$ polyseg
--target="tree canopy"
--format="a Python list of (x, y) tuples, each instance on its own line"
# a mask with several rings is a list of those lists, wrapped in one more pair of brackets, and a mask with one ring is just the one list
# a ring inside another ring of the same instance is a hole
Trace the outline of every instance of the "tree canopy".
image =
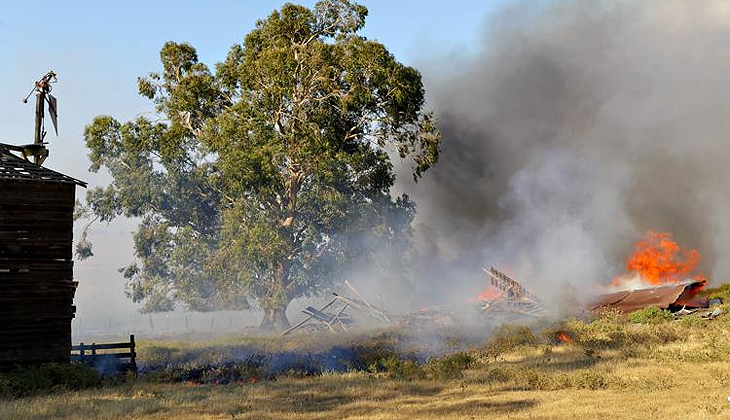
[[(185, 43), (166, 42), (160, 53), (162, 70), (139, 79), (139, 93), (155, 102), (157, 115), (122, 123), (109, 116), (99, 116), (84, 130), (93, 172), (106, 168), (114, 179), (109, 186), (88, 191), (87, 214), (106, 222), (120, 215), (141, 218), (134, 238), (136, 262), (122, 270), (128, 281), (128, 296), (149, 311), (171, 310), (179, 301), (192, 310), (259, 307), (266, 312), (262, 327), (279, 328), (288, 324), (284, 311), (292, 299), (317, 293), (338, 280), (344, 267), (376, 257), (375, 250), (385, 244), (408, 244), (415, 207), (407, 196), (391, 197), (395, 176), (392, 158), (411, 162), (414, 181), (438, 160), (440, 137), (431, 113), (424, 110), (424, 90), (418, 70), (400, 63), (383, 45), (359, 35), (368, 9), (345, 0), (323, 0), (312, 9), (288, 3), (259, 22), (240, 45), (235, 45), (213, 71), (198, 60), (196, 49)], [(79, 255), (90, 255), (90, 245), (84, 238), (77, 249)]]

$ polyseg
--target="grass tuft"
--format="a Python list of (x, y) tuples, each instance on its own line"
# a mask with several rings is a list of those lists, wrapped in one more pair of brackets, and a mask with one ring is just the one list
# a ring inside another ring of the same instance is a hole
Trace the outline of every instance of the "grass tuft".
[(657, 324), (669, 321), (673, 319), (673, 316), (671, 312), (667, 310), (654, 307), (649, 307), (635, 311), (628, 315), (631, 323), (653, 324)]
[(33, 367), (19, 367), (7, 373), (0, 374), (0, 398), (13, 398), (29, 396), (61, 391), (76, 390), (98, 386), (102, 383), (98, 374), (90, 367), (80, 364), (60, 364), (52, 363)]

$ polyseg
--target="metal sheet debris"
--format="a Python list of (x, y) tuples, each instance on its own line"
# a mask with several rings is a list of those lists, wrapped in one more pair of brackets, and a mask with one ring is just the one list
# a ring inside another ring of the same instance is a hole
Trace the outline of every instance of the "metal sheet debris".
[(695, 308), (708, 306), (707, 299), (693, 299), (694, 295), (705, 283), (696, 281), (657, 287), (619, 292), (602, 295), (588, 305), (588, 310), (614, 309), (626, 313), (649, 307), (656, 307), (661, 309), (682, 308)]

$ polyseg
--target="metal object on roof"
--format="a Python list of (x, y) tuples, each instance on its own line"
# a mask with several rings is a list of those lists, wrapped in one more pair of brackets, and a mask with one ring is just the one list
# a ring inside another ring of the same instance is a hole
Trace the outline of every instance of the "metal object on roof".
[(87, 183), (38, 165), (15, 155), (11, 151), (18, 151), (19, 146), (8, 145), (0, 143), (0, 180), (34, 181), (41, 182), (71, 183), (82, 187), (86, 187)]
[(616, 292), (599, 296), (595, 301), (588, 305), (588, 310), (611, 309), (615, 309), (626, 313), (649, 307), (654, 307), (662, 309), (669, 309), (673, 307), (701, 307), (706, 301), (692, 299), (694, 296), (705, 283), (697, 281), (643, 289)]
[(58, 81), (57, 75), (54, 71), (50, 71), (35, 83), (34, 87), (25, 99), (23, 99), (23, 103), (27, 103), (29, 97), (35, 92), (36, 96), (35, 125), (34, 143), (29, 145), (20, 146), (24, 158), (28, 159), (33, 158), (34, 163), (41, 165), (48, 156), (48, 150), (46, 149), (44, 140), (46, 135), (44, 122), (45, 116), (45, 104), (48, 103), (49, 111), (56, 135), (58, 135), (57, 118), (57, 99), (49, 93), (52, 91), (52, 84)]

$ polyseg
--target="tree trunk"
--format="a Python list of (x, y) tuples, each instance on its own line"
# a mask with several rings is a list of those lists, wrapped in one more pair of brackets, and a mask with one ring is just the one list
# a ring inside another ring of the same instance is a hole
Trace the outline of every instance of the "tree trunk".
[(290, 324), (286, 316), (286, 306), (277, 307), (264, 310), (264, 317), (260, 325), (260, 329), (264, 331), (281, 331), (290, 327)]
[(264, 312), (264, 316), (259, 329), (266, 331), (279, 331), (289, 328), (290, 324), (286, 316), (286, 311), (290, 298), (284, 298), (287, 294), (286, 288), (287, 288), (289, 272), (287, 263), (280, 263), (274, 273), (272, 292), (272, 296), (267, 296), (263, 304)]

